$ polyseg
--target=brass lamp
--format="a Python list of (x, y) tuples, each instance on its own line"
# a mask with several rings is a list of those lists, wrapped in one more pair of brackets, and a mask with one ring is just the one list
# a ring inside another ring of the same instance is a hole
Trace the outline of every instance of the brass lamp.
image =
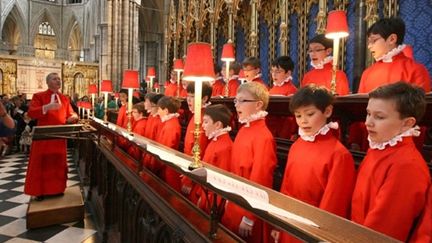
[(187, 81), (191, 81), (195, 83), (194, 110), (194, 121), (195, 125), (194, 134), (194, 145), (192, 151), (194, 160), (189, 167), (190, 170), (198, 168), (202, 166), (200, 160), (200, 149), (199, 140), (201, 119), (202, 97), (202, 83), (211, 81), (215, 79), (214, 67), (212, 55), (211, 46), (209, 43), (196, 42), (188, 45), (186, 59), (184, 69), (184, 74), (183, 79)]
[(340, 39), (348, 36), (349, 34), (347, 21), (346, 12), (342, 10), (334, 10), (329, 12), (328, 17), (325, 36), (326, 38), (333, 39), (333, 59), (331, 87), (330, 87), (332, 94), (336, 95), (336, 73), (338, 68), (339, 44)]
[(91, 105), (93, 109), (93, 116), (94, 118), (94, 113), (95, 101), (95, 97), (97, 93), (98, 95), (98, 89), (96, 85), (97, 84), (90, 84), (88, 90), (88, 92), (91, 96)]

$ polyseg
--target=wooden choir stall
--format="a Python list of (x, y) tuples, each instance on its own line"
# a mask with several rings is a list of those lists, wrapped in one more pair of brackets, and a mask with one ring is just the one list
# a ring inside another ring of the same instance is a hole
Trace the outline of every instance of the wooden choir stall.
[[(129, 155), (118, 146), (119, 138), (126, 139), (140, 150), (147, 154), (156, 158), (161, 162), (225, 199), (241, 206), (275, 227), (291, 234), (307, 242), (393, 242), (397, 241), (384, 235), (284, 195), (278, 192), (286, 161), (288, 151), (292, 141), (286, 138), (275, 138), (277, 143), (278, 166), (274, 172), (275, 182), (272, 190), (204, 163), (204, 168), (193, 171), (188, 170), (192, 157), (140, 136), (131, 134), (113, 123), (107, 123), (98, 119), (90, 119), (90, 124), (97, 129), (94, 140), (77, 140), (79, 164), (87, 200), (96, 216), (96, 225), (104, 240), (111, 242), (238, 242), (242, 240), (218, 223), (217, 209), (210, 215), (206, 214)], [(341, 123), (341, 141), (346, 141), (347, 128), (352, 122), (365, 120), (367, 97), (354, 95), (336, 98), (333, 118)], [(431, 150), (430, 126), (432, 119), (432, 98), (429, 94), (427, 98), (427, 110), (426, 115), (420, 125), (426, 125), (427, 134), (422, 152), (430, 167)], [(271, 97), (268, 111), (270, 116), (291, 116), (288, 108), (290, 97)], [(184, 112), (182, 123), (183, 135), (190, 115), (185, 100), (182, 104)], [(223, 103), (234, 111), (233, 100), (228, 98), (222, 99), (217, 98), (210, 101), (214, 104)], [(364, 152), (352, 151), (356, 161), (360, 162)], [(111, 111), (108, 119), (115, 122), (116, 113)], [(231, 136), (235, 136), (238, 126), (235, 125)]]

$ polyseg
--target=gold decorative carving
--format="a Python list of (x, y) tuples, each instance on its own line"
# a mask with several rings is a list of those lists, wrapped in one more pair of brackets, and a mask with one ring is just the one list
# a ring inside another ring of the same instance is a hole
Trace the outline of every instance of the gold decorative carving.
[(0, 89), (0, 93), (2, 94), (6, 94), (11, 95), (16, 94), (17, 90), (16, 90), (17, 68), (17, 61), (13, 59), (10, 59), (0, 58), (0, 69), (2, 73), (2, 78), (0, 81), (1, 82)]
[[(364, 19), (366, 21), (367, 25), (367, 29), (372, 26), (372, 24), (376, 22), (378, 19), (378, 0), (366, 0), (366, 15)], [(366, 55), (366, 66), (368, 66), (372, 64), (374, 60), (370, 52), (365, 47)]]
[(318, 11), (316, 19), (317, 25), (316, 33), (319, 34), (323, 34), (325, 31), (326, 25), (327, 7), (327, 1), (325, 0), (319, 0), (319, 11)]
[(98, 84), (98, 66), (78, 64), (72, 67), (68, 67), (64, 65), (62, 66), (63, 80), (63, 84), (62, 91), (64, 94), (73, 95), (73, 93), (78, 93), (80, 97), (87, 95), (88, 84)]
[(398, 15), (399, 9), (399, 5), (397, 0), (386, 0), (388, 1), (383, 1), (384, 3), (384, 16), (387, 17), (396, 17)]

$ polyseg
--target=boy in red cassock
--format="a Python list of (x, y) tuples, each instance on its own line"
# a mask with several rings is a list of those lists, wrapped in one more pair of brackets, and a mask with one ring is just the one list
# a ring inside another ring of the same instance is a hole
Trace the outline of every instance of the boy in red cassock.
[[(273, 86), (270, 90), (270, 95), (285, 96), (291, 95), (295, 93), (297, 89), (292, 82), (292, 73), (294, 68), (294, 64), (289, 56), (281, 56), (272, 61), (271, 67), (271, 73), (273, 81)], [(284, 138), (289, 139), (296, 134), (296, 130), (297, 126), (293, 116), (279, 116), (268, 116), (266, 120), (268, 128), (272, 133), (274, 137)]]
[[(248, 82), (240, 86), (234, 102), (239, 121), (243, 125), (238, 132), (233, 145), (231, 159), (231, 166), (230, 171), (235, 174), (249, 180), (267, 187), (271, 188), (273, 183), (273, 172), (277, 164), (275, 142), (271, 133), (267, 127), (265, 122), (265, 118), (267, 114), (266, 110), (269, 100), (269, 93), (265, 86), (257, 82)], [(222, 223), (233, 232), (237, 233), (241, 237), (248, 242), (261, 242), (268, 236), (263, 233), (264, 225), (263, 221), (251, 213), (231, 202), (227, 202), (225, 213), (222, 219)]]
[[(221, 104), (209, 106), (205, 109), (202, 126), (205, 132), (205, 134), (210, 141), (206, 149), (203, 157), (203, 161), (225, 170), (229, 172), (231, 163), (231, 154), (233, 142), (230, 137), (229, 133), (231, 130), (230, 123), (232, 114), (226, 106)], [(199, 194), (198, 206), (208, 213), (210, 212), (212, 200), (212, 193), (206, 194), (204, 190), (198, 190), (200, 195)]]
[(163, 93), (167, 96), (177, 97), (177, 75), (175, 71), (171, 71), (170, 78), (166, 83), (165, 93)]
[[(336, 122), (327, 122), (332, 113), (333, 95), (323, 86), (308, 85), (298, 90), (291, 100), (290, 105), (291, 112), (294, 113), (296, 121), (299, 127), (299, 137), (290, 148), (287, 160), (286, 167), (281, 188), (282, 193), (342, 217), (348, 218), (349, 216), (352, 192), (355, 184), (355, 170), (354, 161), (351, 154), (337, 138), (334, 132), (339, 127)], [(292, 242), (294, 238), (284, 233), (280, 235), (279, 242)]]
[[(225, 80), (226, 83), (228, 83), (228, 97), (233, 97), (236, 95), (237, 91), (238, 88), (240, 84), (239, 85), (238, 75), (240, 71), (241, 65), (236, 62), (231, 62), (229, 68), (229, 81)], [(221, 72), (223, 77), (225, 78), (226, 76), (226, 64), (225, 62), (222, 66), (222, 70)], [(224, 96), (225, 94), (225, 90), (223, 94)]]
[[(305, 74), (301, 83), (301, 87), (311, 84), (315, 84), (319, 86), (324, 86), (330, 90), (331, 89), (332, 71), (332, 65), (333, 57), (331, 56), (333, 45), (333, 41), (325, 37), (324, 34), (320, 34), (311, 39), (309, 43), (309, 48), (308, 52), (311, 61), (310, 64), (314, 68)], [(336, 94), (340, 95), (344, 95), (349, 94), (349, 83), (346, 74), (341, 70), (337, 70), (336, 75)]]
[(261, 77), (261, 67), (260, 60), (256, 57), (248, 57), (243, 61), (242, 65), (245, 77), (248, 83), (249, 82), (257, 82), (263, 85), (268, 89), (267, 85)]
[[(135, 104), (132, 108), (132, 117), (135, 121), (133, 126), (132, 128), (132, 132), (139, 135), (144, 136), (147, 122), (147, 114), (144, 106), (144, 102), (142, 102)], [(142, 154), (140, 150), (136, 147), (134, 146), (130, 146), (127, 150), (128, 154), (132, 157), (137, 160), (140, 160)]]
[[(177, 112), (179, 110), (181, 103), (175, 98), (166, 96), (159, 99), (158, 104), (158, 114), (161, 120), (162, 125), (160, 130), (156, 137), (156, 141), (170, 148), (178, 150), (179, 148), (181, 133), (181, 127), (178, 119), (179, 115)], [(173, 169), (156, 161), (155, 163), (160, 166), (159, 173), (158, 173), (171, 187), (180, 192), (181, 187), (180, 178), (180, 174)]]
[[(403, 81), (380, 87), (369, 93), (369, 99), (365, 124), (368, 132), (369, 148), (365, 157), (360, 166), (352, 200), (351, 216), (353, 221), (360, 224), (385, 234), (401, 241), (407, 241), (414, 224), (425, 207), (427, 198), (427, 191), (431, 184), (431, 179), (427, 165), (425, 161), (413, 142), (413, 136), (419, 136), (417, 123), (424, 114), (426, 106), (424, 91), (419, 87)], [(429, 223), (432, 218), (429, 216)]]
[(221, 74), (221, 67), (216, 64), (214, 64), (215, 78), (215, 80), (211, 82), (212, 86), (212, 92), (211, 96), (223, 96), (224, 94), (225, 83), (224, 80), (223, 76)]

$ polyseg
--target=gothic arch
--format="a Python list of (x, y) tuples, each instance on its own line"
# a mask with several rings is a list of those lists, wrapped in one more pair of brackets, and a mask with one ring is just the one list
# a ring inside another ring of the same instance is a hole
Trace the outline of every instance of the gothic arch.
[(58, 22), (49, 11), (47, 8), (41, 9), (38, 14), (35, 14), (36, 17), (31, 21), (30, 36), (29, 41), (31, 45), (34, 45), (34, 40), (38, 31), (38, 27), (42, 22), (46, 21), (50, 24), (54, 31), (57, 45), (58, 48), (61, 48), (63, 46), (61, 42), (61, 34), (62, 32), (60, 27), (58, 24)]
[(84, 41), (82, 28), (80, 28), (80, 25), (75, 16), (76, 15), (73, 15), (68, 22), (66, 29), (65, 39), (67, 48), (69, 54), (69, 58), (75, 60), (73, 61), (78, 61), (73, 57), (77, 56), (75, 52), (78, 52), (78, 57), (79, 55), (79, 50), (80, 52), (83, 48), (83, 43)]
[(7, 16), (2, 23), (2, 28), (1, 26), (2, 34), (2, 39), (8, 42), (12, 45), (16, 46), (22, 43), (27, 39), (25, 33), (27, 32), (26, 29), (24, 18), (21, 10), (17, 4), (14, 4), (9, 10)]

